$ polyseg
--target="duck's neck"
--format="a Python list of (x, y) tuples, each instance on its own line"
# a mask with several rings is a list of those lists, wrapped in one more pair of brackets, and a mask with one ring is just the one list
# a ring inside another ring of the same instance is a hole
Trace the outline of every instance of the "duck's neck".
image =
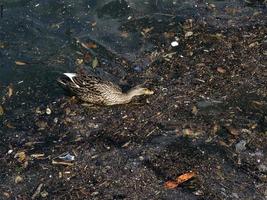
[(135, 89), (132, 89), (127, 92), (125, 93), (122, 93), (119, 99), (122, 99), (120, 100), (126, 103), (129, 103), (132, 99), (134, 96), (138, 96), (143, 94), (139, 94), (141, 93)]

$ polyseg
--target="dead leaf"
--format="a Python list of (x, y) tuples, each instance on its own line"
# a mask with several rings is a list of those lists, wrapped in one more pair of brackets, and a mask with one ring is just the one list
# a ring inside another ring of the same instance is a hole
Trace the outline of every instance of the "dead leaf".
[(146, 34), (153, 30), (155, 28), (153, 27), (149, 28), (145, 28), (144, 27), (143, 32)]
[(89, 42), (88, 43), (84, 43), (87, 48), (92, 48), (90, 49), (94, 48), (93, 49), (97, 48), (97, 45), (95, 43)]
[(193, 32), (191, 31), (189, 31), (185, 33), (185, 38), (191, 37), (193, 34)]
[(15, 158), (17, 158), (18, 162), (22, 163), (26, 161), (26, 153), (23, 151), (19, 152), (17, 152), (14, 157)]
[(92, 68), (96, 68), (98, 65), (98, 58), (97, 60), (96, 56), (92, 62)]
[(226, 71), (225, 69), (221, 67), (217, 67), (217, 71), (220, 73), (224, 74)]
[(11, 129), (15, 129), (16, 127), (9, 123), (6, 123), (6, 127)]
[(23, 178), (22, 177), (18, 175), (18, 176), (15, 177), (15, 183), (17, 184), (22, 182), (23, 180)]
[(181, 184), (191, 179), (196, 176), (196, 173), (192, 171), (185, 173), (179, 176), (173, 181), (171, 180), (172, 181), (168, 181), (164, 183), (164, 187), (167, 189), (173, 189), (180, 185)]
[(193, 106), (192, 109), (192, 114), (196, 115), (198, 111), (197, 107), (195, 106)]
[(42, 158), (46, 155), (43, 153), (39, 153), (41, 154), (31, 154), (30, 157), (37, 159)]
[(227, 129), (231, 135), (236, 136), (240, 135), (240, 134), (239, 130), (232, 127), (227, 127)]
[(172, 38), (177, 34), (174, 32), (164, 32), (164, 37), (167, 38)]
[(0, 48), (5, 48), (5, 47), (4, 43), (1, 43), (0, 41)]
[(77, 58), (76, 60), (76, 64), (79, 65), (80, 65), (85, 61), (83, 59)]
[(26, 64), (26, 63), (22, 61), (15, 61), (15, 64), (21, 66), (27, 65)]
[(0, 104), (0, 115), (1, 117), (4, 113), (4, 110), (2, 106)]
[(129, 35), (129, 33), (125, 31), (124, 31), (120, 33), (120, 36), (124, 38), (127, 38)]
[(8, 90), (7, 95), (9, 99), (13, 94), (13, 86), (11, 83), (8, 87)]
[(97, 25), (97, 22), (94, 22), (90, 25), (93, 27)]

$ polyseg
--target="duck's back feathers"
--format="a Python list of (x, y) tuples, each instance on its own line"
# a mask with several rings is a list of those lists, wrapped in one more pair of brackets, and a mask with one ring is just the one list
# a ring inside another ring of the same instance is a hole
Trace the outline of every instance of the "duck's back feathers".
[(65, 88), (67, 88), (79, 98), (84, 101), (96, 104), (102, 104), (106, 102), (108, 97), (110, 93), (117, 94), (122, 94), (122, 91), (120, 87), (112, 83), (113, 82), (103, 80), (99, 77), (82, 73), (64, 73), (64, 76), (58, 79), (58, 82), (62, 84)]

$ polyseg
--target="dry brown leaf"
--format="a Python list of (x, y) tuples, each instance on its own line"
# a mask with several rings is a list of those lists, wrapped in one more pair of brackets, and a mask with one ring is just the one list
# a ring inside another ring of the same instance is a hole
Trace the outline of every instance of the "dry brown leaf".
[(23, 178), (22, 177), (18, 175), (18, 176), (15, 177), (15, 183), (17, 184), (22, 182), (23, 180)]
[(164, 183), (164, 187), (167, 189), (173, 189), (180, 185), (181, 184), (191, 179), (196, 176), (196, 173), (192, 171), (185, 173), (179, 176), (173, 181), (171, 180), (172, 181), (168, 181)]
[(192, 109), (192, 114), (196, 115), (198, 112), (198, 110), (196, 106), (193, 106)]
[(19, 152), (15, 154), (14, 158), (18, 158), (17, 159), (20, 163), (24, 163), (22, 162), (26, 161), (26, 153), (22, 151), (23, 152)]
[(239, 130), (232, 127), (227, 127), (227, 129), (231, 135), (236, 136), (240, 135), (240, 134)]
[(0, 115), (1, 117), (4, 113), (4, 110), (2, 106), (0, 104)]
[(89, 42), (88, 43), (84, 43), (88, 49), (89, 48), (93, 49), (97, 48), (97, 45), (95, 43)]
[(26, 63), (22, 61), (15, 61), (15, 64), (21, 66), (26, 65)]
[(90, 25), (93, 27), (97, 25), (97, 22), (94, 22)]
[(124, 38), (127, 38), (129, 35), (129, 33), (125, 31), (124, 31), (120, 33), (120, 36)]
[(164, 32), (164, 37), (167, 38), (172, 38), (177, 34), (174, 32)]
[(217, 71), (220, 73), (224, 74), (226, 71), (225, 69), (221, 67), (217, 67)]
[(7, 95), (9, 99), (13, 94), (13, 87), (14, 86), (10, 85), (8, 86), (8, 90)]
[(6, 123), (6, 127), (11, 129), (15, 129), (16, 127), (9, 123)]
[(151, 28), (144, 28), (143, 31), (146, 35), (148, 33), (154, 29), (154, 27), (149, 27)]

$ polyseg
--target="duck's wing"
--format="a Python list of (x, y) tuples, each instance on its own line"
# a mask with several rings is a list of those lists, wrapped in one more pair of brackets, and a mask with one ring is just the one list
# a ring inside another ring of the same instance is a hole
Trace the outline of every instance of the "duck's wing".
[(119, 92), (121, 92), (121, 88), (117, 85), (112, 83), (112, 82), (104, 80), (99, 77), (82, 73), (64, 73), (67, 79), (59, 79), (62, 81), (58, 81), (61, 83), (72, 88), (73, 90), (82, 89), (90, 90), (92, 93), (99, 92), (98, 88), (102, 88), (101, 86), (105, 85), (105, 86), (115, 89)]

